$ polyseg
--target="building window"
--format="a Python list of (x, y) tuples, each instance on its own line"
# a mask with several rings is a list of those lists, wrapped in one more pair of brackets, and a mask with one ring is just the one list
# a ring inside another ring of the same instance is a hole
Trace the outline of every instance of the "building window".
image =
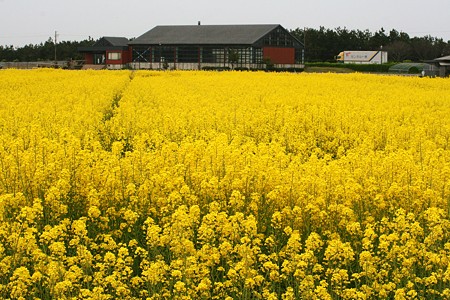
[(258, 64), (262, 64), (263, 62), (263, 49), (261, 48), (254, 48), (253, 51), (252, 63)]
[(184, 63), (194, 63), (198, 62), (199, 58), (199, 49), (198, 47), (190, 46), (182, 46), (184, 47), (179, 47), (177, 53), (178, 55), (177, 62)]
[(225, 61), (225, 49), (223, 48), (213, 48), (212, 51), (212, 62), (217, 63), (224, 63)]
[(109, 52), (108, 55), (108, 60), (120, 60), (121, 58), (121, 53), (119, 52)]
[(175, 47), (163, 46), (159, 46), (160, 61), (163, 62), (171, 63), (175, 62), (176, 54), (176, 49)]
[[(149, 47), (135, 46), (137, 47), (133, 47), (132, 58), (133, 62), (150, 62), (153, 56), (152, 53), (152, 49)], [(155, 53), (153, 53), (153, 54), (157, 54)]]
[(274, 31), (267, 35), (264, 39), (264, 45), (269, 46), (278, 46), (291, 47), (295, 44), (294, 43), (291, 36), (286, 32), (282, 29), (278, 28), (278, 29)]

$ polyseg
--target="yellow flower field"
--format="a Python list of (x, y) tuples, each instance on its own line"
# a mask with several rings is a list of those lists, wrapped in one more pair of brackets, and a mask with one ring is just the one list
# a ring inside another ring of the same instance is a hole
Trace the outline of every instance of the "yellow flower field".
[(0, 299), (450, 299), (450, 80), (355, 74), (300, 74), (249, 72), (65, 71), (64, 70), (1, 70), (0, 76)]

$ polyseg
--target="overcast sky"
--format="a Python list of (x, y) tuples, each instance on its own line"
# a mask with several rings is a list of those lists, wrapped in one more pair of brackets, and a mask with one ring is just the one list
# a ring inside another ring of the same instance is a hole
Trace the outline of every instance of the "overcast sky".
[(174, 0), (128, 0), (124, 1), (110, 0), (0, 0), (0, 45), (22, 46), (26, 44), (37, 44), (45, 41), (54, 36), (54, 32), (58, 31), (58, 40), (82, 40), (91, 37), (95, 39), (104, 36), (123, 36), (128, 38), (137, 37), (157, 25), (196, 25), (199, 20), (203, 24), (280, 24), (288, 29), (303, 28), (318, 28), (322, 26), (329, 28), (345, 27), (349, 29), (368, 29), (373, 32), (383, 27), (388, 33), (391, 28), (408, 33), (411, 37), (428, 35), (441, 37), (446, 41), (450, 40), (450, 0), (334, 0), (278, 0), (274, 1), (262, 0), (227, 0), (223, 1), (203, 0), (178, 1)]

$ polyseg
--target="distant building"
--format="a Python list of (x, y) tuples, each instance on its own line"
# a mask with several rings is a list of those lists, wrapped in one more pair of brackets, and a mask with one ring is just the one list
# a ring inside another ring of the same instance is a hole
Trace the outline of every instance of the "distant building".
[(85, 62), (86, 65), (93, 65), (102, 67), (115, 68), (121, 68), (130, 62), (131, 58), (131, 51), (128, 45), (129, 41), (126, 37), (103, 37), (92, 46), (90, 47), (82, 47), (78, 48), (79, 52), (84, 54)]
[(425, 70), (425, 75), (428, 76), (436, 76), (445, 77), (450, 75), (450, 56), (447, 56), (438, 58), (429, 61), (425, 61), (430, 65), (430, 69)]
[(264, 68), (269, 67), (290, 68), (303, 66), (303, 60), (302, 56), (303, 44), (280, 25), (189, 25), (185, 26), (157, 26), (125, 45), (124, 38), (103, 38), (92, 47), (79, 48), (79, 51), (85, 53), (86, 63), (104, 64), (111, 68), (126, 65), (136, 69), (161, 69), (165, 68), (182, 69), (223, 68)]

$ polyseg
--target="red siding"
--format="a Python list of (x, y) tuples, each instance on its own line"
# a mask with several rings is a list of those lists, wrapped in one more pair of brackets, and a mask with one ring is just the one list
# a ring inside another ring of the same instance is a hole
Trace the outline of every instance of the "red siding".
[(126, 64), (131, 62), (132, 60), (132, 49), (130, 45), (127, 50), (122, 51), (122, 64)]
[(275, 64), (294, 64), (295, 62), (295, 49), (293, 48), (268, 47), (267, 47), (263, 47), (263, 57), (266, 58), (270, 58), (270, 61)]
[[(129, 50), (107, 50), (106, 53), (106, 64), (125, 64), (131, 62), (131, 48), (127, 49)], [(108, 59), (108, 53), (116, 53), (119, 52), (121, 53), (121, 59), (117, 60), (112, 60)]]
[(94, 64), (93, 58), (93, 54), (91, 53), (84, 53), (85, 60), (85, 64)]

